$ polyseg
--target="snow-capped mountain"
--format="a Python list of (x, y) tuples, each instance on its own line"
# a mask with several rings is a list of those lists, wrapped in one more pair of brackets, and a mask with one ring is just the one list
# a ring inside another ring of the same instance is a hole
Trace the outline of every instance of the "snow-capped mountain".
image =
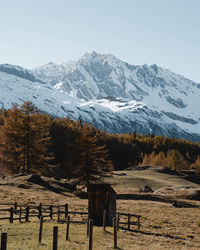
[(95, 125), (97, 128), (105, 130), (112, 133), (131, 133), (135, 132), (147, 134), (151, 133), (188, 139), (196, 141), (200, 139), (200, 112), (198, 109), (198, 103), (200, 99), (200, 85), (180, 75), (174, 73), (169, 70), (163, 69), (155, 64), (150, 66), (146, 65), (139, 66), (126, 63), (109, 54), (98, 54), (95, 52), (87, 53), (76, 62), (72, 62), (56, 64), (52, 62), (48, 64), (32, 70), (27, 70), (20, 67), (5, 64), (0, 66), (0, 107), (9, 108), (12, 104), (16, 102), (20, 104), (25, 100), (29, 100), (36, 104), (43, 111), (58, 116), (68, 116), (73, 120), (81, 119)]

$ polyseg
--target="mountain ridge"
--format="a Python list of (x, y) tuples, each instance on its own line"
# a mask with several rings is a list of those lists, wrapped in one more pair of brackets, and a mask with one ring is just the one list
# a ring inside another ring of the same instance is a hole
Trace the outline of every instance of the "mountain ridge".
[(85, 53), (77, 62), (72, 61), (58, 64), (52, 62), (32, 70), (26, 70), (21, 67), (6, 64), (0, 65), (0, 106), (4, 108), (9, 108), (15, 102), (21, 103), (27, 99), (34, 102), (41, 110), (50, 114), (63, 117), (67, 116), (71, 119), (75, 120), (80, 119), (94, 125), (98, 128), (111, 133), (132, 133), (135, 131), (139, 133), (160, 135), (183, 138), (198, 141), (200, 138), (200, 113), (197, 108), (200, 97), (200, 86), (199, 84), (169, 70), (161, 68), (155, 64), (148, 66), (147, 64), (141, 65), (132, 65), (122, 61), (111, 54), (99, 54), (95, 52)]

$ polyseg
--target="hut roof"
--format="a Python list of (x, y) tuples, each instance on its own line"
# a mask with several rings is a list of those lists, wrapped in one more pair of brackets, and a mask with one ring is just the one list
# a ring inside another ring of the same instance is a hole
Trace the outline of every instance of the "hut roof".
[(87, 191), (90, 192), (97, 190), (101, 190), (110, 191), (108, 192), (112, 193), (116, 194), (115, 190), (112, 188), (110, 184), (103, 183), (101, 184), (89, 184), (87, 187)]

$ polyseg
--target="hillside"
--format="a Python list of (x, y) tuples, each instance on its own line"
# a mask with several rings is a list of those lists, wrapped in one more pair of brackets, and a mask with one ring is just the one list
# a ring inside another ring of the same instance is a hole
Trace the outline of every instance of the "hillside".
[[(104, 179), (105, 182), (111, 184), (119, 196), (128, 194), (125, 199), (135, 199), (130, 195), (137, 194), (137, 199), (140, 199), (140, 194), (147, 193), (153, 196), (167, 197), (191, 199), (195, 192), (200, 189), (200, 184), (187, 180), (188, 175), (183, 176), (176, 174), (172, 174), (160, 172), (152, 168), (143, 169), (141, 170), (135, 169), (137, 170), (114, 171), (112, 176)], [(67, 199), (74, 200), (80, 200), (72, 193), (76, 190), (74, 186), (70, 184), (67, 180), (54, 178), (42, 177), (35, 175), (20, 174), (20, 175), (9, 176), (2, 175), (0, 178), (0, 196), (1, 202), (14, 202), (14, 201), (26, 203), (30, 202), (34, 204), (40, 202), (47, 203), (51, 202), (62, 203)], [(147, 186), (156, 192), (145, 192), (144, 187)], [(200, 198), (196, 192), (196, 199)]]
[[(112, 177), (106, 178), (106, 182), (111, 183), (118, 194), (124, 194), (145, 193), (145, 185), (152, 189), (152, 194), (170, 197), (179, 198), (190, 198), (194, 193), (194, 191), (200, 189), (200, 182), (198, 184), (191, 180), (188, 180), (190, 175), (186, 174), (178, 174), (172, 172), (168, 173), (164, 171), (160, 171), (161, 168), (155, 167), (137, 167), (137, 168), (129, 170), (118, 171), (114, 171)], [(147, 192), (148, 194), (148, 189)]]
[(54, 116), (65, 117), (75, 120), (82, 120), (110, 133), (132, 133), (135, 131), (142, 134), (154, 134), (187, 139), (197, 141), (200, 139), (200, 114), (198, 108), (198, 101), (200, 97), (200, 86), (199, 84), (169, 70), (160, 67), (156, 65), (132, 65), (122, 61), (114, 56), (109, 54), (99, 54), (94, 52), (84, 54), (78, 61), (58, 64), (52, 62), (46, 65), (37, 68), (33, 70), (24, 69), (18, 66), (6, 64), (0, 66), (0, 107), (7, 109), (11, 107), (14, 102), (20, 105), (27, 100), (31, 101), (41, 110)]
[[(141, 227), (139, 231), (135, 225), (131, 225), (131, 230), (127, 230), (126, 226), (122, 226), (118, 232), (118, 245), (120, 249), (128, 250), (133, 248), (141, 250), (150, 249), (199, 249), (199, 235), (200, 231), (199, 226), (199, 201), (192, 201), (175, 198), (171, 199), (168, 195), (148, 194), (139, 194), (137, 191), (138, 187), (142, 187), (147, 184), (154, 189), (165, 187), (169, 185), (191, 185), (196, 189), (200, 186), (188, 181), (177, 175), (167, 174), (158, 172), (154, 169), (145, 169), (141, 170), (114, 171), (114, 175), (107, 180), (113, 183), (114, 188), (118, 194), (133, 193), (138, 194), (137, 199), (128, 199), (124, 196), (117, 200), (117, 210), (123, 213), (137, 214), (141, 215)], [(10, 203), (16, 201), (20, 204), (28, 204), (37, 205), (41, 202), (44, 204), (69, 204), (69, 211), (87, 211), (87, 207), (88, 203), (87, 199), (81, 199), (73, 195), (68, 188), (63, 188), (64, 180), (56, 180), (52, 178), (41, 177), (42, 181), (37, 177), (33, 175), (27, 175), (7, 176), (5, 175), (0, 177), (0, 197), (1, 203)], [(53, 226), (59, 226), (59, 247), (66, 249), (84, 249), (88, 249), (88, 240), (86, 234), (86, 224), (70, 223), (70, 241), (65, 241), (66, 223), (58, 224), (56, 216), (54, 221), (46, 219), (43, 228), (43, 235), (42, 244), (37, 244), (39, 223), (38, 218), (31, 218), (29, 223), (15, 221), (12, 224), (7, 221), (2, 221), (0, 228), (1, 232), (8, 232), (8, 248), (11, 249), (44, 249), (52, 249), (52, 230)], [(106, 232), (102, 231), (102, 227), (94, 227), (94, 246), (96, 250), (109, 249), (113, 249), (113, 227), (106, 227)], [(176, 201), (181, 202), (183, 207), (176, 207), (171, 204)], [(72, 220), (77, 220), (77, 216), (70, 215)], [(152, 199), (153, 195), (160, 199)]]

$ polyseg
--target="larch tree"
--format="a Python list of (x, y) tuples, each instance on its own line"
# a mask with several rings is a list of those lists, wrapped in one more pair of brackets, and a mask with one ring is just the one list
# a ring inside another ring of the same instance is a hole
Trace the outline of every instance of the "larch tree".
[(177, 150), (171, 150), (173, 151), (169, 152), (169, 163), (171, 170), (180, 171), (178, 170), (188, 169), (189, 167), (189, 162), (186, 160), (184, 158), (181, 153)]
[(18, 105), (13, 105), (12, 109), (9, 110), (2, 118), (3, 121), (1, 126), (0, 133), (0, 157), (1, 167), (7, 167), (12, 171), (18, 173), (19, 173), (20, 169), (20, 163), (19, 159), (20, 153), (21, 137), (20, 124), (21, 114)]
[(97, 143), (97, 138), (95, 135), (91, 136), (88, 125), (87, 124), (83, 125), (82, 132), (80, 136), (76, 141), (76, 157), (74, 160), (74, 170), (73, 172), (76, 185), (77, 184), (84, 186), (84, 187), (91, 183), (95, 183), (102, 182), (102, 177), (103, 177), (109, 174), (112, 169), (112, 165), (110, 160), (108, 160), (108, 152), (105, 145), (101, 146), (100, 147)]
[(4, 125), (2, 131), (1, 149), (2, 153), (2, 157), (5, 164), (10, 165), (11, 169), (15, 172), (34, 173), (47, 173), (50, 166), (49, 162), (52, 158), (48, 151), (48, 148), (50, 144), (49, 129), (49, 117), (40, 113), (33, 103), (29, 102), (25, 102), (20, 108), (16, 106), (9, 111), (7, 115), (4, 119)]
[(196, 175), (199, 177), (200, 177), (200, 157), (199, 154), (195, 162), (190, 165), (190, 168), (195, 170)]

